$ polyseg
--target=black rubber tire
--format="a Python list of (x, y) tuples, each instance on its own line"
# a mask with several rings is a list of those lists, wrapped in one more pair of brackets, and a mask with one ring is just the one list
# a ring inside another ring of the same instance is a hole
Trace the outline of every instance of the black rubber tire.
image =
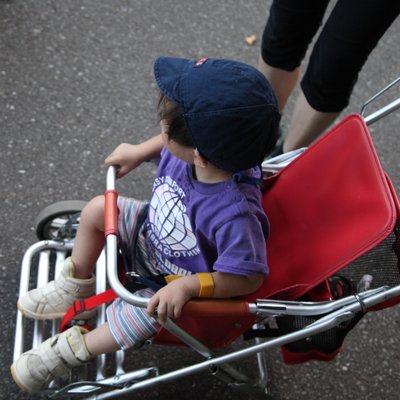
[[(70, 217), (82, 211), (87, 202), (79, 200), (68, 200), (54, 203), (44, 208), (38, 215), (35, 220), (35, 224), (36, 234), (39, 240), (56, 240), (60, 227), (67, 222)], [(62, 239), (73, 240), (75, 235), (71, 234), (71, 235)]]

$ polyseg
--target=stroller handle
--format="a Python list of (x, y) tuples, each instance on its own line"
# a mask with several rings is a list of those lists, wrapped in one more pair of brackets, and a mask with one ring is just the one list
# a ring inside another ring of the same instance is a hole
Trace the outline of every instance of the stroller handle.
[(107, 171), (105, 199), (105, 205), (104, 222), (106, 242), (106, 255), (107, 275), (110, 286), (119, 297), (125, 301), (137, 307), (146, 308), (149, 301), (149, 299), (138, 296), (126, 289), (119, 279), (118, 270), (118, 228), (118, 213), (117, 202), (118, 194), (115, 188), (117, 166), (110, 166)]

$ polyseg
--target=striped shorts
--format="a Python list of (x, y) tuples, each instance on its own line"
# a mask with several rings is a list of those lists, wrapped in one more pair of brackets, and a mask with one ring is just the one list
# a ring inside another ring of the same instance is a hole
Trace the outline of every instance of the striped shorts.
[[(119, 197), (118, 202), (119, 213), (118, 218), (119, 244), (123, 260), (122, 264), (125, 271), (134, 271), (144, 277), (158, 274), (155, 262), (147, 248), (145, 233), (146, 227), (144, 223), (147, 213), (148, 203), (129, 198)], [(131, 305), (118, 298), (107, 309), (107, 319), (111, 333), (121, 348), (126, 349), (133, 347), (140, 347), (143, 342), (156, 334), (160, 326), (154, 318), (148, 316), (145, 309)], [(138, 296), (150, 298), (155, 292), (150, 289), (141, 289), (134, 293)]]

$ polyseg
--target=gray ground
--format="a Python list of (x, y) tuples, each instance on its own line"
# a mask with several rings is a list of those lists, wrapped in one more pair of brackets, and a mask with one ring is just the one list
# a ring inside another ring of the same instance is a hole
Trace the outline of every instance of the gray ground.
[[(1, 223), (2, 231), (0, 253), (0, 313), (2, 321), (0, 367), (3, 378), (0, 390), (0, 399), (28, 399), (14, 385), (9, 374), (12, 352), (20, 260), (26, 248), (36, 240), (33, 227), (35, 217), (43, 207), (56, 201), (68, 199), (89, 199), (103, 190), (104, 174), (102, 160), (120, 142), (137, 142), (157, 132), (155, 113), (156, 92), (152, 74), (152, 64), (156, 56), (163, 54), (195, 58), (205, 56), (237, 59), (253, 64), (257, 62), (261, 34), (270, 2), (255, 0), (240, 3), (233, 0), (212, 1), (134, 0), (96, 1), (0, 0), (0, 109)], [(400, 326), (399, 307), (369, 315), (350, 333), (343, 352), (331, 363), (312, 363), (291, 368), (283, 364), (277, 350), (269, 355), (271, 366), (271, 399), (397, 399), (400, 386), (399, 330)], [(399, 50), (400, 25), (398, 19), (383, 38), (367, 62), (353, 93), (350, 105), (344, 114), (358, 112), (363, 102), (400, 74), (398, 58)], [(194, 377), (143, 391), (143, 398), (194, 399), (245, 399), (246, 396), (230, 391), (204, 373)], [(400, 116), (398, 112), (373, 125), (372, 131), (378, 152), (396, 187), (400, 188), (398, 127)], [(146, 164), (120, 183), (120, 191), (141, 198), (148, 197), (153, 168)], [(154, 348), (145, 356), (151, 361), (157, 361), (161, 368), (178, 367), (198, 358), (186, 351)], [(245, 37), (253, 33), (259, 38), (254, 46), (246, 45)]]

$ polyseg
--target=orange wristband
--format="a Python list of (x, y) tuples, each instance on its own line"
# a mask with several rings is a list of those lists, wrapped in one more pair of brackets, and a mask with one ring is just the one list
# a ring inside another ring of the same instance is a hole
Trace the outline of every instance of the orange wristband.
[(198, 297), (213, 297), (215, 284), (214, 283), (213, 277), (211, 273), (198, 273), (195, 275), (199, 278), (200, 288)]

